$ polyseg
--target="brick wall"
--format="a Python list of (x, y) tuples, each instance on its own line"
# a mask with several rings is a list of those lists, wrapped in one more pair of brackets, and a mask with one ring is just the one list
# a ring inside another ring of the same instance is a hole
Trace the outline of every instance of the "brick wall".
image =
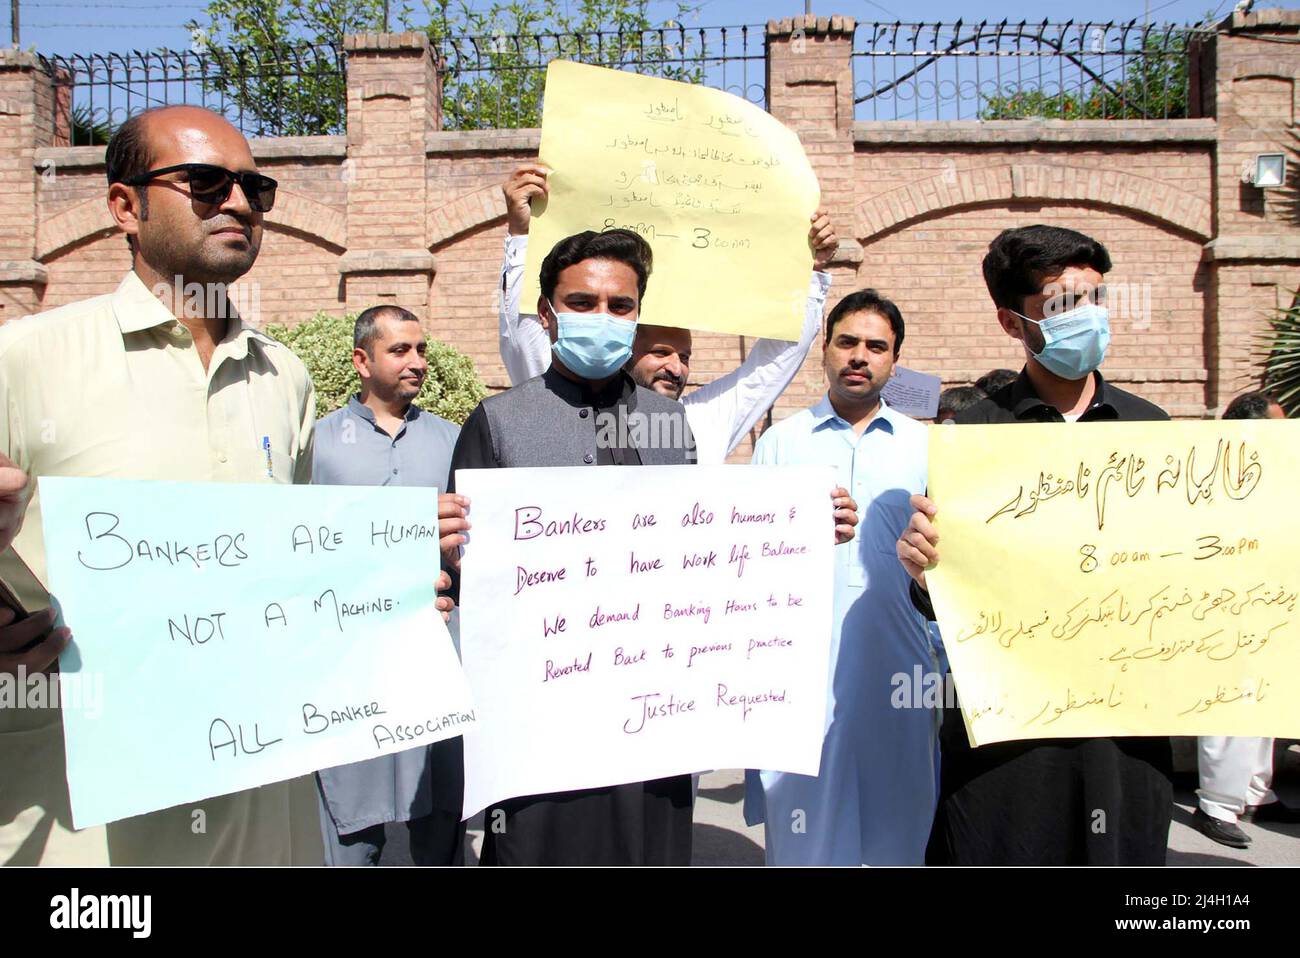
[[(1251, 349), (1269, 314), (1300, 286), (1299, 177), (1287, 189), (1265, 192), (1241, 184), (1241, 169), (1257, 152), (1294, 151), (1300, 47), (1266, 38), (1300, 39), (1300, 12), (1268, 10), (1230, 17), (1196, 55), (1197, 99), (1212, 118), (1170, 121), (853, 122), (851, 18), (798, 18), (768, 24), (768, 108), (801, 136), (842, 241), (833, 263), (832, 303), (850, 290), (872, 285), (899, 303), (908, 324), (902, 362), (958, 385), (996, 366), (1019, 367), (1023, 355), (999, 329), (978, 265), (989, 242), (1004, 227), (1040, 222), (1081, 228), (1109, 246), (1115, 265), (1108, 284), (1133, 293), (1114, 314), (1114, 342), (1103, 371), (1113, 380), (1187, 418), (1213, 414), (1258, 376)], [(407, 34), (350, 36), (347, 136), (254, 140), (259, 165), (283, 184), (259, 260), (246, 281), (258, 283), (261, 322), (296, 322), (322, 310), (341, 313), (385, 300), (424, 315), (431, 333), (469, 354), (492, 389), (508, 386), (497, 350), (497, 295), (505, 225), (499, 185), (516, 163), (537, 156), (538, 130), (441, 132), (438, 79), (424, 36)], [(114, 231), (104, 206), (103, 148), (60, 146), (51, 83), (30, 53), (0, 52), (0, 321), (112, 290), (129, 264), (125, 243)], [(692, 380), (705, 383), (737, 365), (750, 344), (741, 336), (698, 335)], [(817, 400), (824, 386), (817, 348), (772, 413), (776, 420)]]

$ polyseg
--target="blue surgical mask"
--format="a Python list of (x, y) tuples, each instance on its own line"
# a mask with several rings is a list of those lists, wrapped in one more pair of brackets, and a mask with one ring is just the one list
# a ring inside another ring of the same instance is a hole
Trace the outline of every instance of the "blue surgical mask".
[(1108, 309), (1101, 305), (1085, 304), (1066, 312), (1038, 321), (1016, 313), (1021, 318), (1038, 325), (1044, 336), (1045, 344), (1042, 351), (1033, 355), (1047, 370), (1066, 380), (1080, 380), (1100, 367), (1110, 340)]
[(559, 313), (547, 301), (557, 322), (557, 339), (553, 345), (553, 352), (566, 368), (581, 377), (592, 380), (606, 379), (615, 374), (630, 358), (637, 324), (634, 320), (619, 318), (606, 313)]

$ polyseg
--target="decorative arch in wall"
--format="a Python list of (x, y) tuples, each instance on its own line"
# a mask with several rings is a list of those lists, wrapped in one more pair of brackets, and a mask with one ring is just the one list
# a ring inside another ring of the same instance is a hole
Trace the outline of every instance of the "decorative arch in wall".
[(938, 214), (966, 207), (1020, 201), (1074, 202), (1139, 214), (1206, 242), (1211, 236), (1211, 205), (1209, 200), (1149, 178), (1114, 170), (1046, 163), (1000, 164), (971, 170), (948, 171), (869, 198), (856, 207), (856, 235), (865, 241)]
[(505, 218), (499, 184), (491, 184), (461, 196), (429, 212), (426, 225), (426, 247), (432, 250), (471, 230)]
[[(118, 230), (108, 212), (103, 195), (97, 195), (82, 201), (38, 224), (36, 240), (36, 260), (45, 262), (73, 247), (91, 239), (111, 235)], [(346, 249), (346, 212), (315, 201), (294, 192), (281, 189), (278, 193), (274, 209), (266, 215), (265, 224), (269, 229), (295, 232), (341, 252)]]
[(1300, 79), (1300, 65), (1293, 65), (1272, 57), (1256, 56), (1243, 59), (1234, 63), (1232, 71), (1232, 81), (1254, 78), (1267, 78), (1289, 80)]

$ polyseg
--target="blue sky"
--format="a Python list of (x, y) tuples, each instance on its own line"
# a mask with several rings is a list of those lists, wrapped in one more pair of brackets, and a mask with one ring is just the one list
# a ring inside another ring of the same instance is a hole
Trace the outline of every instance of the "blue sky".
[[(23, 0), (20, 18), (22, 46), (47, 53), (111, 52), (166, 47), (185, 49), (191, 44), (182, 24), (191, 17), (202, 19), (204, 0), (80, 0)], [(825, 15), (841, 13), (865, 20), (977, 21), (1002, 19), (1063, 22), (1086, 17), (1095, 21), (1141, 19), (1148, 13), (1153, 22), (1183, 22), (1194, 20), (1215, 7), (1223, 14), (1236, 0), (1108, 0), (1091, 0), (1087, 4), (1045, 1), (1032, 3), (983, 0), (923, 0), (916, 2), (892, 0), (813, 0), (813, 12)], [(714, 26), (748, 24), (803, 13), (802, 0), (696, 0), (701, 9), (685, 25)], [(651, 12), (667, 18), (675, 7), (672, 3), (651, 3)], [(1257, 0), (1257, 6), (1296, 7), (1300, 0), (1287, 0), (1281, 3)], [(8, 3), (2, 10), (8, 36)]]

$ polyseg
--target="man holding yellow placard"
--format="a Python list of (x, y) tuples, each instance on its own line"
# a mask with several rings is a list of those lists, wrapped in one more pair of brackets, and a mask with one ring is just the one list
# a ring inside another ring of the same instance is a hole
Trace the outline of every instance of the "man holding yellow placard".
[[(1172, 809), (1170, 745), (1167, 737), (1067, 738), (1007, 741), (972, 749), (960, 709), (946, 709), (941, 734), (941, 795), (927, 858), (930, 863), (985, 865), (1036, 864), (1095, 864), (1164, 865)], [(1104, 304), (1103, 276), (1112, 264), (1101, 243), (1073, 230), (1037, 225), (1003, 231), (991, 244), (982, 269), (1003, 330), (1022, 344), (1027, 362), (1017, 381), (955, 416), (956, 423), (1042, 423), (1168, 420), (1165, 411), (1104, 381), (1098, 371), (1110, 340), (1109, 317)], [(917, 495), (909, 527), (897, 543), (898, 558), (914, 581), (911, 596), (918, 609), (934, 619), (925, 573), (939, 561), (935, 502)], [(1027, 590), (1033, 590), (1034, 572), (1029, 567), (989, 573), (1021, 577)]]
[[(641, 323), (628, 371), (638, 382), (686, 405), (701, 464), (722, 463), (794, 378), (816, 336), (830, 282), (825, 270), (838, 245), (829, 220), (819, 208), (819, 184), (797, 135), (764, 110), (733, 95), (703, 86), (558, 60), (548, 64), (539, 162), (519, 167), (504, 185), (510, 223), (502, 279), (500, 347), (512, 383), (519, 384), (544, 373), (551, 363), (551, 346), (535, 316), (520, 315), (520, 302), (531, 308), (538, 300), (537, 271), (543, 255), (563, 237), (587, 230), (630, 229), (650, 244), (659, 274), (669, 278), (642, 307)], [(692, 329), (758, 337), (740, 368), (682, 397), (689, 373)]]
[[(683, 397), (690, 370), (693, 338), (689, 329), (641, 324), (638, 329), (627, 371), (639, 384), (683, 403), (696, 440), (700, 463), (721, 464), (795, 377), (818, 333), (831, 279), (825, 270), (837, 247), (837, 238), (827, 214), (819, 209), (813, 216), (808, 238), (814, 253), (814, 272), (808, 288), (802, 329), (797, 343), (765, 338), (755, 341), (740, 367)], [(502, 184), (507, 206), (508, 233), (502, 272), (499, 325), (500, 351), (512, 383), (517, 384), (542, 374), (551, 365), (551, 343), (536, 314), (522, 314), (520, 303), (533, 199), (546, 197), (548, 169), (540, 164), (523, 164)]]

